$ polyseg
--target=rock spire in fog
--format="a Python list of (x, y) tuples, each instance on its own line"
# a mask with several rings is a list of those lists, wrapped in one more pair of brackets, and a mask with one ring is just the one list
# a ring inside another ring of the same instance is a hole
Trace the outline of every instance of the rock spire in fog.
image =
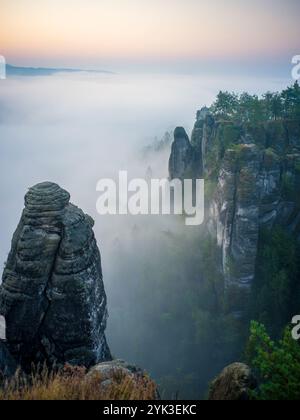
[(35, 186), (29, 190), (25, 197), (25, 208), (12, 241), (12, 246), (3, 275), (3, 281), (0, 291), (0, 313), (6, 318), (6, 335), (8, 348), (17, 361), (24, 367), (32, 363), (45, 362), (49, 364), (68, 362), (72, 364), (89, 366), (111, 358), (105, 335), (107, 315), (106, 298), (102, 277), (101, 258), (94, 235), (92, 218), (71, 203), (69, 193), (55, 184), (47, 182)]

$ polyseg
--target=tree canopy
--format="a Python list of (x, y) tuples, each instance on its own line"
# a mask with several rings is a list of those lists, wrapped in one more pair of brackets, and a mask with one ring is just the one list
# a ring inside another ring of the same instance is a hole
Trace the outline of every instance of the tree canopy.
[(251, 366), (255, 371), (258, 377), (259, 383), (258, 389), (252, 395), (253, 399), (260, 400), (300, 400), (300, 346), (298, 342), (293, 339), (289, 328), (286, 329), (282, 338), (279, 342), (272, 341), (263, 325), (253, 321), (251, 324), (250, 336), (247, 349), (247, 355)]
[(251, 95), (245, 92), (239, 95), (226, 91), (220, 91), (214, 104), (212, 105), (211, 110), (217, 117), (230, 120), (235, 119), (244, 122), (256, 122), (269, 120), (288, 119), (295, 119), (300, 118), (300, 87), (298, 82), (293, 83), (295, 84), (280, 92), (266, 92), (261, 98), (256, 95)]

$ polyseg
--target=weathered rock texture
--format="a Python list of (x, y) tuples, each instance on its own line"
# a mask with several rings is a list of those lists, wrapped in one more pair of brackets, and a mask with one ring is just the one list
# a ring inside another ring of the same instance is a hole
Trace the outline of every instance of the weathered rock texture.
[[(191, 176), (191, 169), (195, 168), (192, 177), (204, 177), (211, 193), (206, 195), (206, 223), (210, 232), (217, 240), (220, 258), (219, 265), (224, 277), (224, 285), (233, 302), (235, 296), (242, 293), (246, 299), (255, 277), (259, 236), (262, 229), (272, 229), (276, 224), (281, 226), (300, 240), (300, 203), (298, 191), (300, 190), (300, 121), (270, 121), (254, 125), (229, 121), (216, 121), (206, 108), (197, 113), (197, 118), (190, 142), (182, 133), (180, 142), (177, 135), (173, 143), (170, 161), (170, 178), (186, 178)], [(243, 297), (235, 299), (241, 303), (234, 310), (238, 313), (243, 307)]]
[(171, 179), (177, 178), (182, 180), (185, 178), (191, 178), (196, 171), (194, 151), (190, 143), (189, 138), (185, 130), (181, 127), (176, 127), (174, 134), (174, 141), (172, 145), (172, 150), (169, 162), (169, 172)]
[(8, 349), (7, 345), (4, 341), (0, 339), (0, 383), (2, 378), (10, 377), (14, 375), (17, 369), (17, 364), (16, 362), (10, 353)]
[(101, 374), (101, 379), (104, 381), (109, 380), (113, 375), (113, 374), (116, 370), (122, 372), (126, 375), (140, 375), (144, 374), (144, 371), (138, 367), (134, 365), (131, 365), (124, 361), (120, 359), (116, 359), (114, 360), (107, 361), (105, 362), (99, 363), (91, 368), (89, 372), (89, 373), (98, 372)]
[(250, 396), (250, 392), (256, 388), (257, 382), (249, 367), (247, 365), (239, 363), (234, 363), (224, 369), (220, 375), (213, 381), (210, 387), (209, 400), (216, 401), (229, 401), (227, 400), (238, 401), (249, 400)]
[[(104, 387), (112, 385), (116, 377), (118, 378), (123, 377), (130, 378), (135, 386), (142, 391), (145, 386), (145, 382), (143, 380), (147, 379), (150, 380), (148, 375), (145, 371), (134, 365), (129, 364), (125, 361), (118, 359), (100, 363), (91, 368), (87, 375), (92, 375), (95, 373), (99, 374), (101, 382), (101, 386)], [(156, 384), (152, 382), (153, 386), (151, 388), (149, 381), (148, 385), (150, 394), (143, 396), (148, 399), (153, 400), (159, 400), (160, 398), (159, 392)], [(133, 398), (137, 396), (132, 395)]]
[(5, 322), (4, 318), (0, 316), (0, 339), (5, 339)]
[(0, 291), (0, 313), (6, 318), (6, 337), (9, 350), (19, 363), (26, 368), (32, 363), (45, 362), (49, 364), (59, 364), (67, 362), (72, 364), (89, 366), (111, 358), (104, 333), (106, 326), (107, 315), (106, 298), (102, 278), (101, 259), (93, 231), (93, 220), (81, 210), (69, 202), (70, 198), (69, 193), (52, 183), (43, 183), (35, 186), (28, 191), (25, 198), (25, 207), (19, 224), (12, 241), (12, 246), (3, 275), (3, 281)]

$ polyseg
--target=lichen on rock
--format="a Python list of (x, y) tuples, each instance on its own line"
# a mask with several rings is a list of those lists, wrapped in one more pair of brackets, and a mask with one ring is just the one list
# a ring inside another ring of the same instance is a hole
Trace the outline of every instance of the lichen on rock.
[(251, 395), (251, 390), (255, 389), (257, 385), (257, 382), (251, 370), (247, 365), (240, 363), (234, 363), (224, 369), (218, 377), (212, 382), (210, 386), (209, 397), (208, 399), (214, 401), (242, 401), (249, 400)]

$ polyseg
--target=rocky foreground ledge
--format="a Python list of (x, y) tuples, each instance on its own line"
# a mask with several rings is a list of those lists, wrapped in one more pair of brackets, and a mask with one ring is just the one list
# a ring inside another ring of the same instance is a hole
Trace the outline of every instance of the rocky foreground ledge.
[[(70, 202), (70, 194), (54, 183), (46, 182), (30, 188), (25, 197), (25, 207), (20, 221), (12, 240), (12, 245), (4, 271), (0, 291), (0, 398), (11, 398), (10, 392), (1, 387), (1, 378), (22, 378), (38, 366), (50, 372), (55, 372), (57, 382), (62, 379), (62, 385), (78, 379), (78, 373), (86, 372), (82, 378), (82, 389), (93, 388), (92, 384), (96, 377), (98, 386), (94, 397), (153, 399), (158, 397), (157, 387), (144, 371), (121, 360), (113, 360), (105, 336), (107, 316), (107, 303), (102, 276), (101, 257), (93, 231), (94, 220)], [(37, 397), (39, 390), (32, 389), (24, 391), (21, 386), (16, 397), (32, 395)], [(72, 373), (72, 378), (63, 378), (65, 369)], [(48, 386), (50, 399), (51, 382)], [(83, 391), (79, 388), (80, 396)]]
[(211, 383), (209, 393), (209, 401), (245, 401), (249, 400), (251, 395), (251, 391), (255, 390), (257, 386), (257, 381), (254, 375), (249, 366), (242, 363), (233, 363), (225, 368), (215, 380)]

